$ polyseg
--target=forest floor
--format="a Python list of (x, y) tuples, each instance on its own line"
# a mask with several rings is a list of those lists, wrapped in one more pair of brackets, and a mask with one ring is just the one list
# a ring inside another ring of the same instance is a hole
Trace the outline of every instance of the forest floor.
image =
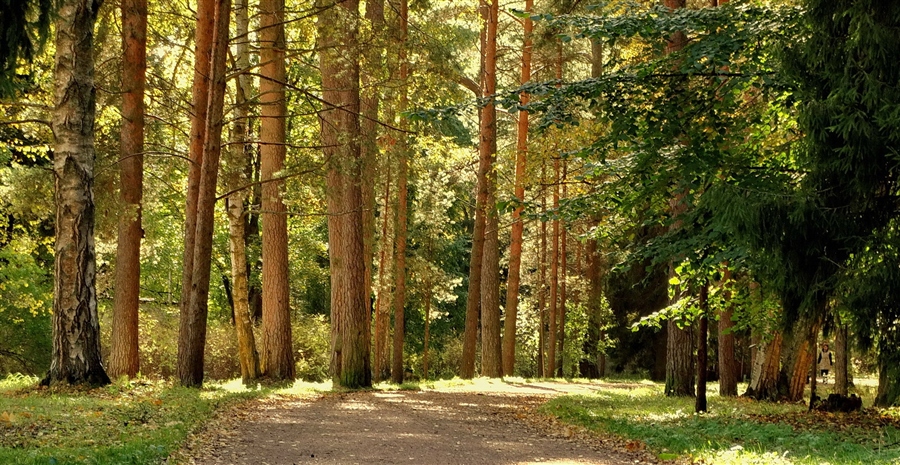
[(614, 465), (660, 463), (658, 459), (644, 448), (643, 443), (602, 436), (559, 423), (538, 412), (537, 407), (555, 395), (587, 393), (600, 388), (599, 384), (551, 382), (505, 383), (496, 382), (424, 390), (340, 392), (319, 393), (305, 397), (276, 395), (252, 401), (226, 411), (189, 439), (185, 447), (170, 458), (169, 463), (188, 464), (439, 464), (607, 464)]

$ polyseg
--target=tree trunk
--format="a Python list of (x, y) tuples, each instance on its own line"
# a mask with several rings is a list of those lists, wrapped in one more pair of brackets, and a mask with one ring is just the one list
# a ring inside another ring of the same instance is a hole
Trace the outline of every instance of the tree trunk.
[[(693, 338), (692, 328), (680, 328), (672, 319), (668, 323), (666, 385), (666, 394), (672, 396), (694, 396)], [(686, 42), (686, 35), (681, 31), (675, 31), (667, 40), (665, 53), (669, 54), (681, 50)], [(684, 192), (680, 192), (674, 196), (671, 202), (672, 217), (676, 218), (685, 212)], [(664, 0), (665, 6), (672, 9), (684, 8), (687, 0)], [(682, 297), (679, 292), (675, 292), (673, 304)], [(671, 228), (681, 227), (677, 221)], [(674, 264), (670, 266), (674, 269)]]
[(295, 371), (292, 346), (287, 235), (287, 213), (282, 197), (284, 180), (274, 180), (281, 176), (286, 155), (286, 131), (287, 109), (285, 87), (286, 77), (285, 54), (284, 0), (261, 0), (259, 5), (260, 15), (259, 41), (260, 45), (260, 147), (262, 203), (262, 234), (263, 344), (262, 371), (264, 376), (273, 380), (293, 380)]
[(698, 370), (697, 393), (695, 405), (695, 413), (707, 412), (707, 383), (708, 361), (708, 283), (704, 282), (701, 287), (698, 295), (700, 314), (699, 325), (698, 362)]
[(693, 342), (693, 333), (691, 325), (681, 329), (675, 320), (668, 320), (666, 383), (665, 392), (667, 396), (694, 396), (694, 369)]
[[(512, 376), (515, 370), (516, 332), (521, 269), (524, 226), (521, 216), (524, 209), (525, 193), (525, 181), (527, 164), (529, 113), (523, 110), (518, 112), (514, 191), (515, 198), (522, 203), (516, 207), (512, 214), (509, 266), (506, 297), (502, 355), (503, 359), (503, 375)], [(533, 9), (533, 0), (525, 0), (526, 15), (523, 19), (524, 38), (520, 80), (521, 86), (531, 80), (532, 42), (533, 22), (530, 16)], [(520, 96), (520, 105), (526, 105), (529, 101), (529, 95), (523, 92)]]
[(92, 189), (94, 177), (94, 146), (95, 96), (93, 50), (93, 29), (101, 2), (89, 0), (68, 0), (59, 3), (56, 26), (56, 49), (67, 53), (57, 53), (55, 67), (55, 105), (52, 124), (55, 138), (53, 170), (55, 177), (56, 222), (54, 292), (52, 323), (53, 341), (50, 370), (41, 384), (71, 383), (106, 384), (110, 381), (100, 361), (100, 336), (95, 285), (96, 270), (94, 240), (94, 207)]
[(250, 67), (249, 44), (247, 37), (249, 26), (249, 9), (247, 0), (237, 0), (234, 9), (236, 37), (235, 59), (239, 74), (235, 81), (235, 112), (228, 162), (226, 185), (233, 193), (226, 198), (226, 211), (229, 222), (229, 248), (231, 260), (231, 271), (233, 283), (234, 320), (238, 344), (242, 380), (245, 385), (251, 385), (260, 375), (259, 356), (253, 331), (250, 303), (246, 239), (247, 233), (246, 189), (242, 188), (248, 183), (245, 169), (249, 162), (251, 150), (248, 133), (249, 103), (251, 84), (248, 72)]
[(185, 319), (190, 303), (190, 292), (193, 280), (194, 251), (200, 182), (203, 159), (209, 96), (211, 84), (210, 60), (215, 34), (215, 16), (217, 0), (198, 0), (195, 33), (194, 72), (192, 88), (192, 108), (189, 153), (190, 159), (187, 184), (184, 233), (184, 250), (182, 268), (182, 285), (180, 305), (181, 319)]
[(119, 216), (110, 358), (107, 369), (113, 378), (122, 376), (135, 377), (140, 369), (138, 331), (140, 281), (140, 248), (142, 235), (141, 220), (143, 181), (144, 98), (146, 68), (147, 0), (123, 0), (121, 5), (123, 36), (122, 124), (120, 140), (120, 196), (122, 203), (129, 207)]
[[(783, 369), (788, 370), (785, 374), (788, 381), (786, 400), (793, 402), (802, 400), (810, 368), (815, 361), (817, 351), (814, 343), (822, 323), (820, 318), (810, 318), (806, 316), (802, 316), (792, 329), (790, 336), (791, 345)], [(816, 312), (818, 316), (824, 312)]]
[[(426, 279), (424, 295), (425, 305), (424, 337), (423, 346), (423, 364), (422, 379), (429, 379), (429, 358), (430, 336), (431, 313), (432, 297), (432, 285), (430, 274)], [(425, 272), (430, 273), (430, 270)]]
[[(547, 286), (547, 271), (546, 267), (547, 261), (547, 222), (541, 219), (540, 232), (539, 270), (540, 278), (538, 293), (538, 342), (537, 365), (537, 374), (540, 379), (546, 376), (544, 355), (545, 341), (545, 327), (547, 320), (546, 316)], [(546, 214), (546, 194), (543, 188), (540, 190), (541, 204), (541, 217), (544, 218)], [(541, 166), (541, 185), (544, 185), (544, 181), (546, 177), (546, 162), (542, 159)]]
[(212, 238), (214, 222), (214, 210), (221, 144), (226, 78), (225, 73), (231, 0), (217, 0), (214, 18), (214, 39), (210, 59), (212, 72), (208, 95), (201, 170), (197, 201), (197, 217), (195, 223), (193, 260), (193, 268), (187, 308), (182, 309), (179, 330), (179, 341), (177, 371), (181, 385), (191, 387), (199, 387), (203, 380), (203, 359), (205, 346), (212, 250)]
[(844, 396), (848, 395), (848, 390), (851, 383), (851, 377), (849, 373), (849, 351), (848, 336), (849, 330), (847, 325), (841, 323), (840, 319), (836, 316), (835, 346), (834, 355), (834, 381), (833, 392)]
[[(550, 262), (549, 303), (548, 326), (548, 343), (547, 366), (546, 374), (551, 377), (556, 375), (557, 347), (558, 308), (559, 260), (559, 240), (560, 222), (557, 213), (552, 222)], [(554, 213), (559, 209), (559, 202), (560, 162), (558, 158), (554, 160), (554, 180), (553, 205)]]
[(391, 181), (389, 163), (385, 163), (385, 181), (383, 201), (381, 237), (381, 246), (378, 270), (378, 291), (375, 308), (375, 339), (374, 344), (375, 350), (374, 377), (375, 381), (380, 382), (390, 378), (391, 364), (390, 348), (388, 343), (390, 322), (390, 289), (388, 268), (391, 264), (389, 259), (393, 254), (393, 241), (390, 237), (389, 226), (389, 220), (392, 216), (390, 205), (390, 191)]
[[(587, 263), (587, 269), (588, 293), (586, 307), (588, 314), (588, 325), (582, 348), (583, 357), (579, 364), (580, 376), (591, 379), (601, 378), (605, 373), (605, 356), (600, 350), (600, 342), (603, 336), (602, 328), (602, 301), (603, 297), (601, 260), (598, 249), (598, 243), (596, 239), (590, 237), (585, 244), (585, 256)], [(601, 41), (591, 40), (591, 78), (597, 78), (603, 75), (603, 46)], [(595, 218), (594, 222), (599, 226), (599, 218)]]
[[(879, 349), (881, 353), (878, 358), (879, 376), (879, 382), (873, 406), (885, 408), (900, 405), (900, 366), (895, 359), (891, 360), (891, 356), (886, 355), (894, 349)], [(891, 338), (896, 339), (898, 335), (894, 334)], [(896, 333), (896, 328), (889, 331)]]
[(482, 111), (482, 117), (480, 126), (481, 138), (479, 143), (481, 164), (486, 165), (483, 185), (485, 201), (484, 207), (486, 223), (483, 256), (481, 288), (482, 330), (482, 374), (488, 377), (497, 378), (502, 376), (499, 282), (499, 216), (496, 207), (496, 174), (493, 169), (497, 151), (497, 133), (496, 110), (493, 100), (497, 83), (497, 33), (499, 9), (498, 0), (482, 0), (481, 10), (486, 29), (484, 47), (482, 54), (483, 62), (482, 80), (483, 84), (483, 96), (488, 100)]
[[(560, 265), (559, 299), (560, 301), (558, 308), (558, 352), (557, 377), (564, 377), (564, 354), (567, 306), (567, 231), (563, 223), (560, 229)], [(567, 161), (563, 160), (562, 176), (561, 180), (562, 184), (562, 198), (567, 198), (567, 187), (566, 183), (567, 173)]]
[[(394, 273), (395, 283), (393, 300), (394, 310), (394, 323), (391, 380), (396, 384), (403, 384), (404, 376), (405, 305), (406, 301), (406, 257), (408, 221), (407, 214), (407, 196), (409, 144), (406, 134), (402, 134), (396, 146), (398, 161), (398, 184), (395, 232), (395, 246)], [(398, 112), (402, 113), (406, 111), (408, 104), (408, 89), (409, 67), (407, 56), (408, 10), (407, 0), (399, 0), (398, 12), (400, 24), (398, 42), (400, 74)], [(401, 129), (407, 129), (407, 120), (402, 118)]]
[[(489, 189), (487, 177), (490, 170), (490, 159), (485, 157), (481, 150), (483, 140), (479, 145), (479, 165), (476, 178), (475, 212), (469, 268), (469, 278), (466, 308), (466, 317), (460, 373), (460, 377), (464, 379), (470, 379), (474, 377), (479, 325), (482, 311), (481, 307), (482, 273), (485, 243), (487, 193)], [(487, 107), (481, 107), (479, 111), (479, 126), (484, 127)], [(487, 29), (485, 26), (482, 30), (482, 46), (486, 41)]]
[(326, 194), (331, 275), (331, 371), (335, 385), (347, 388), (371, 387), (370, 356), (370, 325), (365, 286), (365, 260), (363, 255), (362, 196), (360, 183), (359, 110), (360, 106), (359, 93), (358, 0), (346, 0), (339, 3), (318, 3), (318, 30), (323, 106), (319, 113), (321, 139), (324, 157), (327, 161)]
[(384, 64), (382, 62), (385, 48), (381, 38), (385, 27), (384, 0), (366, 1), (365, 16), (370, 25), (371, 34), (363, 52), (365, 60), (365, 70), (362, 74), (361, 105), (361, 138), (362, 182), (361, 188), (364, 210), (363, 214), (364, 250), (366, 273), (366, 294), (369, 301), (368, 306), (371, 310), (371, 298), (373, 290), (373, 266), (376, 225), (375, 213), (376, 201), (376, 170), (378, 162), (378, 124), (380, 97), (380, 88), (383, 77)]
[(774, 401), (778, 399), (780, 395), (778, 391), (778, 380), (783, 338), (782, 332), (775, 332), (773, 339), (767, 342), (760, 342), (758, 345), (750, 382), (744, 396), (760, 400), (767, 400)]
[(737, 396), (738, 371), (735, 356), (735, 337), (733, 333), (735, 325), (733, 318), (733, 305), (731, 301), (732, 293), (730, 289), (733, 283), (730, 269), (726, 263), (724, 267), (724, 276), (722, 284), (726, 289), (724, 293), (725, 304), (720, 313), (718, 321), (718, 332), (719, 396)]
[(597, 250), (597, 239), (587, 239), (586, 248), (588, 291), (587, 305), (588, 323), (582, 349), (583, 357), (579, 364), (579, 372), (582, 377), (590, 379), (596, 379), (601, 377), (601, 360), (602, 355), (599, 348), (601, 338), (602, 314), (602, 278), (601, 259)]

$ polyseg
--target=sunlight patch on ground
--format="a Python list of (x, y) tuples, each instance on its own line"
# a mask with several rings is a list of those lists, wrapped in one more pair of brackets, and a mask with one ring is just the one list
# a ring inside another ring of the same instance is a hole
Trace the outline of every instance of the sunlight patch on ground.
[(379, 409), (372, 404), (366, 402), (352, 401), (350, 402), (341, 403), (340, 408), (343, 410), (350, 410), (373, 411)]
[[(728, 450), (721, 451), (707, 451), (694, 456), (695, 459), (699, 459), (704, 463), (727, 465), (793, 465), (796, 463), (788, 457), (788, 453), (764, 452), (751, 451), (744, 449), (739, 446), (736, 446)], [(828, 465), (827, 462), (819, 465)]]

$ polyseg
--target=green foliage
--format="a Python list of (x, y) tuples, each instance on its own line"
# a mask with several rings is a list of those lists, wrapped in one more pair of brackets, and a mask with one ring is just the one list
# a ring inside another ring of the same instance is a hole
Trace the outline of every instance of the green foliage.
[(3, 14), (0, 18), (0, 97), (8, 97), (14, 94), (17, 86), (17, 81), (24, 77), (19, 74), (20, 66), (25, 62), (30, 62), (49, 34), (51, 9), (53, 5), (52, 0), (0, 0), (0, 10)]
[(0, 374), (22, 372), (32, 374), (36, 374), (48, 368), (49, 364), (51, 341), (50, 318), (53, 286), (49, 270), (37, 262), (33, 256), (35, 245), (25, 237), (21, 237), (0, 248)]
[(820, 463), (845, 464), (890, 463), (897, 457), (900, 431), (896, 426), (882, 426), (878, 413), (869, 413), (873, 418), (807, 412), (802, 404), (774, 404), (712, 394), (709, 398), (709, 414), (699, 415), (693, 413), (693, 399), (666, 397), (658, 383), (621, 383), (605, 384), (592, 395), (558, 397), (541, 408), (547, 414), (603, 434), (611, 434), (627, 441), (638, 441), (660, 456), (678, 456), (705, 463), (740, 464), (769, 463), (794, 464), (816, 464)]

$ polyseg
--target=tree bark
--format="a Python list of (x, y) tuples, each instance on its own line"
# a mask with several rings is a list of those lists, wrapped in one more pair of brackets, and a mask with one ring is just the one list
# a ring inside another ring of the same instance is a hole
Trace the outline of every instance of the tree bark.
[[(393, 384), (403, 384), (404, 376), (405, 305), (406, 301), (406, 257), (408, 221), (407, 214), (407, 196), (409, 144), (406, 134), (402, 134), (396, 146), (398, 162), (398, 184), (395, 232), (395, 244), (394, 273), (395, 283), (393, 300), (394, 310), (394, 324), (391, 377)], [(399, 0), (398, 11), (400, 24), (398, 42), (400, 74), (398, 112), (404, 113), (408, 105), (408, 88), (409, 68), (407, 56), (408, 8), (407, 0)], [(401, 128), (406, 129), (406, 119), (402, 118)]]
[[(672, 396), (694, 396), (693, 334), (691, 327), (682, 328), (671, 319), (667, 326), (668, 335), (667, 342), (666, 389), (666, 394)], [(681, 31), (677, 31), (668, 38), (665, 53), (669, 54), (681, 50), (686, 43), (686, 35)], [(684, 201), (685, 192), (680, 192), (674, 196), (671, 202), (672, 217), (676, 218), (685, 212), (686, 207)], [(665, 6), (672, 9), (684, 8), (687, 0), (664, 0)], [(677, 291), (671, 304), (673, 304), (682, 297)], [(679, 228), (681, 224), (677, 221), (672, 225), (673, 229)], [(670, 270), (670, 276), (674, 275), (674, 271)], [(674, 264), (670, 266), (674, 270)]]
[[(514, 190), (515, 199), (523, 204), (517, 205), (512, 214), (509, 267), (507, 283), (502, 354), (503, 360), (503, 375), (512, 376), (515, 370), (516, 333), (523, 241), (524, 225), (521, 216), (524, 209), (528, 143), (529, 115), (528, 111), (520, 110), (518, 114)], [(525, 0), (526, 15), (523, 19), (524, 38), (522, 54), (520, 86), (531, 80), (531, 68), (533, 41), (532, 39), (533, 25), (530, 15), (533, 9), (533, 0)], [(526, 105), (529, 101), (528, 93), (520, 93), (520, 105)]]
[(735, 337), (733, 333), (735, 325), (733, 318), (733, 305), (731, 301), (732, 294), (730, 288), (733, 284), (730, 267), (725, 263), (722, 284), (725, 288), (724, 297), (725, 304), (719, 315), (718, 322), (718, 339), (719, 396), (737, 396), (738, 371), (735, 356)]
[(480, 150), (481, 164), (486, 165), (483, 186), (484, 191), (485, 233), (483, 256), (481, 288), (482, 330), (482, 375), (494, 378), (502, 377), (502, 369), (499, 283), (499, 216), (496, 207), (496, 174), (493, 169), (497, 151), (497, 133), (496, 110), (493, 100), (497, 83), (497, 33), (499, 9), (498, 0), (482, 0), (481, 10), (486, 30), (483, 55), (483, 96), (488, 100), (482, 111)]
[(140, 247), (143, 233), (141, 225), (143, 178), (144, 102), (146, 65), (147, 0), (123, 0), (121, 4), (123, 36), (122, 124), (120, 140), (120, 200), (128, 207), (119, 216), (110, 357), (108, 367), (109, 374), (114, 378), (125, 376), (130, 378), (136, 376), (140, 370), (139, 341)]
[(376, 225), (375, 213), (376, 205), (376, 176), (379, 150), (377, 142), (380, 99), (380, 89), (384, 67), (383, 58), (385, 48), (381, 36), (385, 28), (384, 0), (371, 0), (366, 2), (365, 16), (370, 25), (371, 34), (363, 53), (365, 60), (365, 71), (362, 75), (361, 104), (361, 138), (362, 182), (361, 188), (364, 210), (363, 214), (364, 244), (364, 252), (366, 271), (366, 292), (370, 308), (373, 289), (373, 266)]
[[(557, 377), (564, 377), (564, 356), (567, 304), (567, 267), (568, 263), (567, 254), (567, 230), (565, 225), (561, 223), (560, 234), (560, 265), (559, 299), (558, 316), (558, 350)], [(562, 161), (562, 198), (567, 198), (568, 189), (566, 184), (567, 172), (567, 160)]]
[(602, 300), (603, 296), (601, 259), (597, 249), (597, 240), (592, 238), (587, 240), (585, 253), (587, 261), (588, 294), (587, 301), (588, 323), (582, 349), (583, 357), (579, 364), (579, 371), (582, 378), (595, 379), (602, 377), (601, 366), (601, 359), (602, 355), (599, 348), (602, 335), (601, 329), (602, 323)]
[(556, 364), (557, 356), (556, 352), (557, 344), (558, 311), (559, 257), (559, 246), (560, 224), (558, 213), (560, 193), (559, 191), (560, 173), (560, 161), (558, 158), (554, 160), (554, 178), (553, 209), (557, 213), (552, 222), (551, 245), (550, 270), (549, 311), (549, 319), (547, 367), (546, 373), (550, 376), (555, 376), (556, 372)]
[(191, 285), (188, 291), (187, 306), (183, 308), (180, 316), (177, 373), (182, 386), (199, 387), (203, 380), (203, 363), (208, 305), (214, 212), (223, 120), (225, 84), (225, 59), (227, 52), (230, 0), (217, 0), (215, 4), (214, 27), (210, 32), (214, 37), (210, 59), (212, 73), (209, 82), (209, 94), (206, 100), (207, 106), (204, 130), (201, 171), (197, 191), (195, 229), (193, 236), (192, 271), (190, 278)]
[(429, 351), (431, 337), (430, 333), (432, 298), (432, 285), (430, 274), (425, 281), (425, 289), (424, 293), (425, 307), (424, 335), (423, 348), (423, 353), (422, 362), (423, 364), (422, 379), (430, 379), (429, 374)]
[[(547, 284), (547, 272), (546, 268), (547, 260), (547, 222), (542, 219), (540, 227), (540, 234), (539, 269), (540, 279), (538, 293), (538, 342), (537, 365), (537, 374), (540, 379), (546, 376), (544, 356), (545, 352), (545, 327), (547, 320), (546, 316)], [(545, 217), (546, 213), (546, 192), (542, 187), (540, 191), (541, 209), (541, 218)], [(546, 174), (546, 161), (542, 160), (540, 180), (542, 186), (545, 184)]]
[[(586, 307), (588, 314), (588, 324), (582, 348), (583, 357), (579, 364), (579, 372), (582, 377), (593, 379), (599, 378), (605, 375), (605, 356), (600, 350), (600, 342), (603, 337), (602, 327), (603, 271), (597, 240), (589, 237), (585, 245), (585, 256), (587, 264), (586, 276), (588, 283), (588, 293)], [(595, 40), (591, 40), (591, 77), (597, 78), (603, 75), (603, 49), (602, 42)], [(593, 222), (599, 227), (599, 218), (594, 218)]]
[(833, 392), (844, 396), (848, 395), (848, 390), (851, 383), (851, 377), (849, 371), (849, 351), (848, 336), (849, 330), (847, 325), (841, 323), (840, 318), (836, 316), (835, 344), (834, 357), (834, 381)]
[[(482, 141), (479, 145), (479, 165), (476, 177), (476, 187), (475, 212), (469, 268), (469, 278), (466, 308), (466, 317), (460, 373), (460, 377), (464, 379), (472, 379), (475, 374), (475, 363), (478, 338), (478, 332), (482, 311), (482, 301), (481, 297), (482, 283), (483, 256), (485, 247), (486, 213), (487, 195), (489, 190), (487, 177), (490, 169), (489, 159), (484, 157), (481, 151)], [(483, 126), (487, 117), (486, 106), (479, 109), (479, 127)], [(487, 28), (483, 26), (481, 37), (483, 47), (486, 42)], [(485, 8), (483, 2), (480, 8)], [(482, 66), (484, 65), (482, 56)]]
[(331, 279), (331, 371), (335, 385), (347, 388), (371, 387), (370, 356), (370, 319), (365, 287), (365, 267), (362, 219), (362, 196), (360, 182), (359, 111), (360, 107), (359, 88), (358, 0), (346, 0), (339, 3), (317, 3), (320, 10), (317, 24), (322, 78), (322, 97), (325, 103), (319, 113), (323, 154), (327, 162), (326, 191)]
[(238, 343), (238, 353), (242, 379), (244, 385), (251, 385), (260, 375), (259, 356), (253, 331), (250, 298), (247, 256), (247, 194), (245, 189), (239, 189), (248, 183), (246, 167), (250, 164), (251, 150), (249, 139), (249, 97), (251, 93), (251, 82), (248, 73), (250, 66), (249, 31), (249, 8), (247, 0), (237, 0), (234, 9), (236, 40), (234, 56), (239, 73), (235, 80), (235, 109), (231, 143), (227, 161), (226, 182), (229, 191), (235, 190), (226, 200), (226, 211), (229, 222), (229, 249), (231, 260), (231, 271), (233, 283), (234, 321)]
[(698, 298), (699, 302), (700, 315), (699, 324), (698, 363), (698, 370), (697, 393), (695, 404), (695, 413), (707, 412), (707, 383), (708, 359), (708, 283), (704, 282), (701, 287)]
[(744, 396), (753, 398), (757, 400), (767, 400), (774, 401), (778, 399), (780, 395), (778, 391), (778, 379), (783, 337), (781, 332), (775, 332), (774, 336), (771, 341), (765, 342), (760, 342), (758, 345), (750, 382)]
[(79, 384), (86, 383), (99, 385), (111, 382), (100, 361), (100, 336), (95, 285), (96, 267), (95, 259), (93, 186), (95, 149), (93, 140), (96, 102), (93, 53), (93, 28), (102, 2), (97, 0), (69, 0), (60, 2), (56, 22), (56, 49), (67, 53), (57, 53), (55, 67), (55, 105), (52, 124), (55, 138), (53, 167), (55, 178), (56, 221), (54, 291), (52, 323), (53, 340), (50, 370), (41, 384), (50, 385), (60, 383)]
[[(807, 380), (810, 374), (810, 369), (815, 360), (817, 351), (815, 341), (822, 324), (821, 319), (817, 318), (801, 317), (791, 330), (791, 338), (792, 346), (787, 358), (784, 368), (791, 371), (786, 372), (788, 383), (786, 400), (794, 402), (802, 400)], [(816, 314), (821, 315), (821, 311)]]
[(262, 369), (263, 375), (272, 380), (293, 380), (295, 371), (292, 346), (287, 235), (287, 214), (282, 192), (284, 185), (284, 180), (276, 181), (284, 167), (286, 152), (286, 131), (287, 109), (285, 88), (286, 76), (285, 53), (286, 46), (284, 21), (285, 9), (284, 0), (261, 0), (259, 4), (260, 16), (259, 42), (260, 46), (260, 176), (262, 184), (262, 279), (263, 345)]
[(390, 290), (388, 269), (390, 265), (389, 257), (393, 256), (393, 241), (390, 237), (389, 226), (389, 220), (392, 216), (390, 205), (390, 191), (391, 181), (389, 163), (385, 163), (385, 182), (383, 200), (381, 239), (381, 246), (378, 270), (378, 291), (375, 308), (375, 338), (374, 345), (375, 349), (374, 376), (375, 381), (379, 382), (390, 378), (391, 364), (390, 347), (388, 343), (390, 322)]
[(215, 34), (215, 15), (217, 0), (198, 0), (195, 31), (194, 72), (192, 88), (192, 108), (189, 153), (190, 159), (187, 184), (184, 232), (184, 250), (182, 268), (182, 288), (180, 304), (182, 319), (190, 306), (190, 292), (193, 280), (194, 251), (200, 182), (203, 158), (209, 95), (211, 84), (210, 60)]

